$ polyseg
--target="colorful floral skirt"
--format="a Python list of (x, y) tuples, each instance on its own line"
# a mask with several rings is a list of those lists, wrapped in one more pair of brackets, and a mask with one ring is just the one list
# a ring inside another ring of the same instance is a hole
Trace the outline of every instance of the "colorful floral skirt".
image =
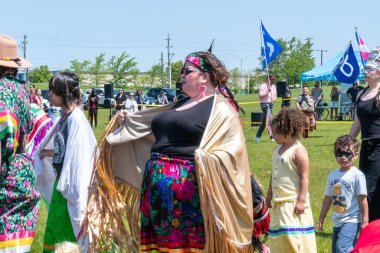
[(153, 152), (151, 158), (147, 163), (143, 177), (140, 208), (141, 208), (141, 233), (140, 252), (202, 252), (205, 242), (203, 219), (200, 207), (200, 201), (196, 176), (195, 162), (171, 157)]
[(29, 155), (23, 153), (13, 155), (9, 160), (7, 166), (3, 156), (3, 162), (0, 173), (0, 253), (6, 252), (9, 253), (29, 252), (32, 244), (36, 226), (40, 202), (39, 203), (40, 195), (35, 189), (35, 179), (34, 170)]
[(77, 242), (72, 226), (67, 206), (67, 201), (60, 192), (57, 191), (56, 188), (58, 181), (56, 179), (54, 186), (46, 225), (43, 248), (43, 252), (54, 252), (55, 248), (55, 244), (60, 243), (58, 242), (68, 241), (76, 243)]

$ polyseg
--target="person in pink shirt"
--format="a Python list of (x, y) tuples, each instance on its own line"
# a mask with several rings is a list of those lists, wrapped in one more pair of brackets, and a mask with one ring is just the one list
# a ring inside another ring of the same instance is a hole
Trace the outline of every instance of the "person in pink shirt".
[[(268, 77), (266, 82), (260, 85), (259, 90), (259, 96), (261, 109), (263, 113), (262, 122), (257, 131), (255, 141), (260, 143), (260, 139), (266, 125), (267, 117), (268, 113), (272, 114), (272, 111), (274, 103), (277, 97), (277, 91), (275, 83), (276, 83), (276, 77), (274, 74), (270, 74)], [(274, 141), (271, 135), (269, 140)]]

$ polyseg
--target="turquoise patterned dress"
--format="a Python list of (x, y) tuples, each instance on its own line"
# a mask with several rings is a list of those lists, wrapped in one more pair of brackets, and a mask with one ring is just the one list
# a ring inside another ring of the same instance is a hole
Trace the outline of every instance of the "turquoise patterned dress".
[(24, 83), (12, 77), (5, 77), (0, 79), (0, 129), (1, 151), (0, 190), (0, 252), (29, 252), (32, 243), (37, 222), (40, 195), (35, 189), (35, 177), (34, 170), (30, 156), (24, 150), (24, 139), (29, 132), (32, 126), (30, 112), (29, 96)]

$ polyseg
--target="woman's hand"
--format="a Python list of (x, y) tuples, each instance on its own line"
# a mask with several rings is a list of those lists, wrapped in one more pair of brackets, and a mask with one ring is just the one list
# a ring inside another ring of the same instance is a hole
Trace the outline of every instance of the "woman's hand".
[(53, 157), (54, 155), (54, 150), (50, 150), (44, 149), (40, 152), (39, 158), (40, 157), (41, 160), (45, 158), (46, 157)]
[(120, 125), (124, 125), (126, 116), (128, 113), (128, 111), (126, 110), (120, 110), (118, 114), (118, 118), (117, 118), (119, 126)]

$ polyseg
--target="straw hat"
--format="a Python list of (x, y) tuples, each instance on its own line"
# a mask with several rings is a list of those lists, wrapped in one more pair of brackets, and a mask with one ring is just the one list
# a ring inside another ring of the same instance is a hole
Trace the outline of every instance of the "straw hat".
[(18, 48), (16, 40), (8, 36), (4, 35), (0, 35), (0, 66), (8, 67), (13, 68), (29, 68), (33, 65), (27, 60), (23, 59), (18, 56)]

